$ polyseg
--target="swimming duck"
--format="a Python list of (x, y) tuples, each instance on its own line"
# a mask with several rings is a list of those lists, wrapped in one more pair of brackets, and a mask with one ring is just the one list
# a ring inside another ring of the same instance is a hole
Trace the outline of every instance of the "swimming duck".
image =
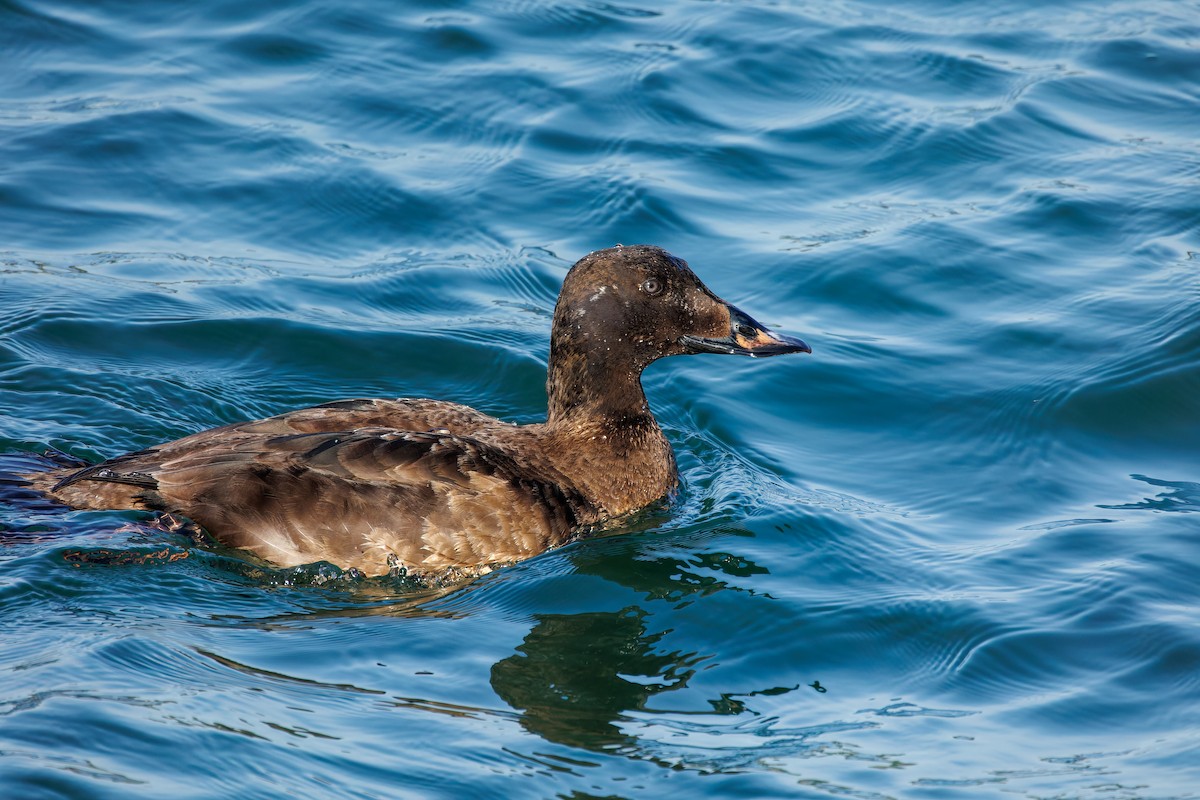
[(667, 495), (678, 484), (674, 452), (648, 407), (640, 380), (644, 368), (661, 357), (691, 353), (723, 353), (757, 357), (812, 352), (801, 339), (774, 333), (709, 290), (684, 261), (654, 246), (619, 246), (585, 255), (567, 274), (553, 314), (548, 372), (548, 415), (545, 423), (515, 425), (452, 402), (423, 399), (351, 399), (212, 429), (80, 469), (66, 468), (27, 476), (44, 494), (75, 508), (151, 510), (188, 518), (221, 542), (285, 567), (324, 561), (372, 575), (401, 568), (413, 575), (484, 571), (492, 565), (520, 560), (572, 539), (590, 527), (641, 508)]

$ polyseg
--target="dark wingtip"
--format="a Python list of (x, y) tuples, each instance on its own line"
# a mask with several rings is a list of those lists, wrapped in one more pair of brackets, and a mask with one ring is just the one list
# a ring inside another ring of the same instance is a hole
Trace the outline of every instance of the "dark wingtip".
[(118, 472), (110, 468), (106, 462), (96, 465), (90, 466), (69, 475), (60, 480), (51, 488), (50, 492), (57, 492), (80, 481), (89, 480), (130, 485), (148, 489), (158, 489), (157, 480), (151, 475), (140, 472)]

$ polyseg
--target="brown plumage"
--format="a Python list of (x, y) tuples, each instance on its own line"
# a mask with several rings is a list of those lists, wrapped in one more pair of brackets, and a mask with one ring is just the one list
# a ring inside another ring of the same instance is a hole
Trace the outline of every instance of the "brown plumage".
[(635, 510), (667, 495), (678, 482), (673, 451), (649, 410), (639, 379), (644, 368), (659, 357), (685, 353), (712, 352), (762, 356), (811, 351), (802, 341), (772, 333), (710, 292), (683, 261), (654, 246), (626, 246), (593, 252), (568, 272), (554, 313), (548, 374), (549, 411), (546, 422), (517, 427), (456, 403), (419, 399), (341, 401), (205, 431), (82, 469), (63, 469), (27, 476), (37, 489), (74, 508), (156, 510), (187, 516), (223, 542), (285, 567), (324, 560), (375, 575), (400, 565), (418, 576), (452, 570), (472, 571), (525, 558), (567, 541), (587, 527)]

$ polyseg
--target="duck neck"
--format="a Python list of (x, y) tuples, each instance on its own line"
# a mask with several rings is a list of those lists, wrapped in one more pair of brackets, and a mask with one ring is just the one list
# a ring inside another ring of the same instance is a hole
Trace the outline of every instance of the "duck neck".
[(552, 346), (547, 382), (548, 410), (547, 422), (551, 427), (592, 426), (602, 424), (617, 429), (628, 426), (644, 429), (647, 425), (657, 428), (640, 382), (642, 367), (616, 355), (592, 352), (588, 354), (560, 346), (556, 341)]
[(622, 368), (606, 368), (605, 359), (552, 357), (548, 381), (549, 409), (547, 424), (549, 438), (556, 443), (555, 465), (602, 514), (589, 522), (631, 512), (667, 495), (677, 484), (676, 462), (670, 445), (650, 411), (640, 383), (641, 368), (633, 369), (626, 360)]

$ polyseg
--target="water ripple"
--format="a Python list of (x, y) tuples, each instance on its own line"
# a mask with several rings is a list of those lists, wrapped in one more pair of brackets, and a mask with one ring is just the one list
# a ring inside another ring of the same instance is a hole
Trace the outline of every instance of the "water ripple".
[[(1142, 798), (1195, 796), (1200, 645), (1196, 630), (1197, 345), (1198, 27), (1189, 3), (852, 4), (561, 2), (342, 4), (230, 2), (148, 6), (7, 0), (0, 9), (0, 612), (3, 616), (0, 781), (20, 793), (123, 797), (180, 787), (211, 796), (915, 796), (923, 793)], [(32, 495), (13, 474), (46, 465), (45, 446), (94, 459), (231, 421), (357, 394), (455, 399), (518, 422), (542, 418), (550, 314), (566, 267), (589, 249), (635, 240), (661, 244), (689, 260), (715, 291), (769, 324), (810, 339), (816, 353), (801, 360), (669, 359), (646, 372), (648, 396), (679, 456), (681, 493), (618, 527), (463, 585), (419, 587), (400, 579), (366, 580), (326, 564), (286, 571), (157, 530), (140, 514), (67, 512)]]

